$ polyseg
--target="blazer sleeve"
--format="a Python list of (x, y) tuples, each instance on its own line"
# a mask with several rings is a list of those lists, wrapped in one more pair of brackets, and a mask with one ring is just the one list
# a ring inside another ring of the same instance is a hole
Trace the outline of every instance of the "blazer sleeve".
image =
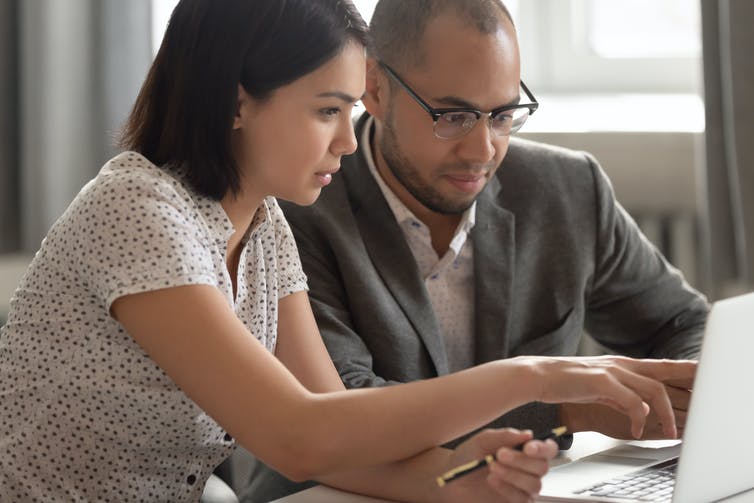
[[(402, 381), (383, 378), (375, 372), (375, 362), (372, 351), (354, 326), (351, 314), (349, 295), (359, 295), (359, 292), (350, 292), (338, 264), (338, 258), (314, 220), (302, 214), (299, 208), (284, 207), (295, 237), (304, 270), (307, 276), (310, 289), (309, 294), (311, 305), (323, 340), (344, 384), (349, 388), (361, 388), (391, 385)], [(312, 211), (309, 207), (302, 211)]]
[(636, 357), (669, 358), (694, 358), (698, 356), (709, 307), (707, 300), (687, 283), (680, 272), (668, 263), (661, 253), (641, 232), (633, 220), (616, 200), (611, 184), (593, 157), (587, 155), (594, 178), (596, 240), (595, 245), (595, 267), (588, 299), (585, 328), (599, 342), (614, 351)]

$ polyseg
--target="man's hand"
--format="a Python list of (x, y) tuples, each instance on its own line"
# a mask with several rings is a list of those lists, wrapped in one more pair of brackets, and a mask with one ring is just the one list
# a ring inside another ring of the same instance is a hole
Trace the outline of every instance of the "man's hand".
[[(473, 460), (483, 458), (489, 454), (496, 454), (497, 460), (487, 467), (480, 469), (463, 477), (448, 483), (443, 489), (443, 501), (450, 502), (503, 502), (507, 503), (530, 502), (538, 493), (541, 487), (541, 479), (548, 470), (549, 460), (555, 457), (558, 451), (557, 444), (550, 439), (545, 442), (533, 440), (531, 432), (523, 432), (511, 429), (487, 429), (477, 434), (459, 446), (451, 456), (448, 470)], [(514, 446), (526, 442), (523, 451), (516, 451)]]
[[(631, 430), (630, 418), (607, 406), (596, 404), (581, 404), (565, 403), (560, 405), (560, 411), (561, 423), (569, 428), (569, 432), (586, 431), (596, 431), (614, 438), (625, 439), (634, 439)], [(688, 367), (688, 362), (684, 362), (687, 371), (684, 375), (671, 379), (662, 380), (672, 406), (678, 431), (678, 437), (682, 437), (687, 415), (696, 366)], [(667, 438), (659, 419), (652, 409), (646, 419), (646, 424), (641, 439), (646, 440)], [(673, 366), (675, 362), (666, 360), (667, 366)]]

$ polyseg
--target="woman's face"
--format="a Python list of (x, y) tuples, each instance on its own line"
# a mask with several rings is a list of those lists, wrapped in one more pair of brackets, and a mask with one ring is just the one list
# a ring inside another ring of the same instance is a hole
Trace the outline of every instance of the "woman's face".
[(259, 101), (249, 96), (243, 89), (239, 88), (239, 112), (234, 122), (234, 150), (242, 178), (242, 194), (257, 197), (274, 196), (307, 206), (315, 201), (323, 187), (329, 184), (334, 173), (339, 169), (341, 156), (352, 153), (357, 147), (351, 120), (351, 109), (364, 93), (365, 73), (365, 50), (359, 43), (349, 42), (338, 55), (316, 70), (277, 90), (266, 100)]

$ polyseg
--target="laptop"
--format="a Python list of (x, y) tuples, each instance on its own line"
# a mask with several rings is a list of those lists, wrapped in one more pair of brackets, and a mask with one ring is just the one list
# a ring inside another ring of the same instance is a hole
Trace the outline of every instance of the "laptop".
[(754, 440), (751, 425), (754, 414), (754, 293), (715, 302), (708, 319), (682, 443), (658, 448), (649, 448), (627, 444), (610, 449), (552, 468), (544, 478), (539, 501), (594, 501), (623, 503), (641, 501), (671, 501), (675, 503), (706, 503), (722, 500), (738, 494), (736, 501), (754, 501), (754, 492), (746, 493), (754, 487), (754, 470), (753, 464)]

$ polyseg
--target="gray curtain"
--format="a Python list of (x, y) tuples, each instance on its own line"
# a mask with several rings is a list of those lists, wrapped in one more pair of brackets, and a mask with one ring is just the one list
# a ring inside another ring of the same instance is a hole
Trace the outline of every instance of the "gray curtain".
[(101, 165), (115, 152), (114, 139), (133, 102), (151, 61), (151, 1), (145, 0), (0, 0), (0, 105), (2, 133), (0, 146), (0, 252), (36, 250), (48, 229), (83, 185), (95, 175)]
[(17, 0), (0, 0), (0, 254), (14, 251), (20, 244), (20, 227), (18, 219), (18, 189), (19, 185), (17, 148), (18, 142), (18, 108), (17, 104), (18, 88), (18, 57), (16, 47), (17, 34), (16, 23), (18, 9)]
[(715, 299), (754, 289), (754, 58), (751, 54), (754, 43), (754, 3), (750, 0), (702, 0), (702, 19), (706, 122), (706, 168), (703, 178), (706, 204), (705, 229), (707, 290), (711, 298)]

